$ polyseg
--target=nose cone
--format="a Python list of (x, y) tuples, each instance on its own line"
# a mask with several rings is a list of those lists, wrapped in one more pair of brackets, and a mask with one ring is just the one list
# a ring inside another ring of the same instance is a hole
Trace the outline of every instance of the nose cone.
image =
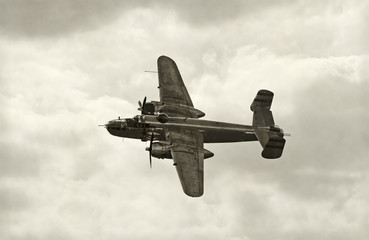
[(121, 126), (120, 128), (119, 124), (117, 124), (115, 120), (112, 120), (105, 124), (105, 126), (107, 130), (110, 134), (113, 134), (115, 131), (120, 130)]
[(110, 121), (105, 124), (98, 125), (99, 127), (103, 127), (110, 133), (111, 133), (110, 128)]
[(110, 133), (111, 125), (110, 126), (111, 121), (110, 121), (106, 123), (105, 126), (106, 130)]
[(119, 120), (112, 120), (110, 121), (106, 124), (105, 125), (106, 128), (109, 133), (116, 136), (121, 136), (122, 131), (126, 130), (127, 125), (125, 120), (117, 119)]

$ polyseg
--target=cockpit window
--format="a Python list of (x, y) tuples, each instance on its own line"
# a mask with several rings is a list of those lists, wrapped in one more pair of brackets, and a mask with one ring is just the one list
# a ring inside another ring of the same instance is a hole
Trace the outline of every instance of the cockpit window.
[(110, 129), (119, 130), (126, 129), (127, 125), (127, 122), (124, 120), (113, 120), (108, 123), (108, 128)]
[(127, 125), (129, 127), (137, 127), (138, 122), (138, 118), (137, 120), (134, 118), (130, 119), (126, 119)]

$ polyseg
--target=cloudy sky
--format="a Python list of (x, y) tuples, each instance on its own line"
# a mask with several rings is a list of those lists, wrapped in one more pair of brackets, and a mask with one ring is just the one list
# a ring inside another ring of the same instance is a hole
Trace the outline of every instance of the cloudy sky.
[[(291, 239), (368, 239), (369, 207), (368, 114), (369, 76), (369, 2), (364, 0), (300, 1), (273, 0), (193, 1), (96, 1), (1, 0), (0, 17), (0, 120), (0, 239), (14, 239), (226, 239), (242, 240)], [(204, 146), (216, 154), (205, 162), (205, 195), (200, 198), (188, 198), (183, 192), (171, 160), (153, 160), (153, 170), (149, 168), (148, 155), (141, 141), (113, 137), (103, 128), (96, 127), (118, 116), (129, 117), (138, 114), (136, 102), (146, 96), (151, 100), (158, 100), (157, 75), (143, 70), (156, 70), (156, 60), (161, 55), (168, 55), (176, 61), (195, 106), (207, 114), (205, 118), (230, 122), (250, 124), (253, 118), (249, 107), (257, 91), (262, 88), (271, 89), (275, 94), (272, 110), (277, 124), (293, 135), (288, 138), (283, 157), (274, 161), (262, 159), (260, 143), (211, 144)]]

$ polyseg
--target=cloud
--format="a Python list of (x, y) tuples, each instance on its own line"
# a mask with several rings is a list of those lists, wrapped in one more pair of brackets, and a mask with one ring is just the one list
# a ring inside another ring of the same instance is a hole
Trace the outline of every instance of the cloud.
[(193, 25), (212, 25), (215, 23), (232, 20), (243, 14), (249, 15), (258, 13), (268, 7), (268, 8), (286, 1), (260, 1), (256, 3), (252, 1), (242, 1), (236, 0), (225, 3), (215, 3), (212, 1), (204, 0), (196, 2), (170, 1), (165, 0), (153, 2), (149, 1), (123, 1), (111, 0), (102, 2), (100, 1), (89, 1), (88, 3), (84, 1), (55, 1), (33, 0), (29, 1), (19, 0), (14, 1), (2, 1), (2, 7), (0, 11), (0, 21), (3, 33), (16, 36), (42, 37), (63, 35), (75, 32), (93, 30), (115, 20), (122, 14), (133, 9), (144, 8), (152, 8), (159, 13), (163, 10), (173, 11), (179, 14), (181, 18)]
[[(353, 218), (346, 215), (351, 203), (365, 201), (365, 194), (357, 188), (368, 183), (365, 177), (367, 167), (365, 158), (369, 132), (363, 121), (367, 119), (365, 95), (367, 95), (368, 83), (365, 66), (368, 60), (367, 56), (357, 56), (322, 58), (298, 58), (291, 56), (277, 56), (265, 50), (252, 47), (246, 47), (239, 51), (228, 67), (229, 71), (227, 79), (237, 79), (241, 76), (251, 81), (240, 82), (224, 81), (220, 87), (205, 81), (203, 89), (209, 86), (222, 90), (217, 92), (216, 109), (222, 109), (222, 106), (236, 106), (216, 113), (216, 119), (230, 120), (230, 116), (235, 117), (234, 122), (244, 121), (246, 113), (251, 117), (248, 106), (254, 95), (250, 89), (271, 88), (276, 94), (272, 108), (276, 122), (293, 136), (287, 139), (284, 157), (274, 162), (260, 158), (261, 146), (257, 143), (248, 143), (232, 144), (232, 146), (207, 144), (207, 148), (215, 152), (215, 158), (206, 162), (206, 174), (210, 175), (207, 184), (215, 179), (217, 188), (211, 185), (213, 191), (218, 191), (221, 196), (231, 195), (226, 189), (238, 189), (234, 192), (239, 198), (232, 196), (225, 201), (237, 206), (242, 205), (245, 212), (238, 221), (248, 223), (250, 216), (257, 216), (255, 220), (259, 219), (274, 236), (291, 239), (304, 235), (318, 236), (320, 231), (325, 231), (328, 239), (338, 236), (337, 232), (342, 232), (342, 236), (366, 236), (366, 231), (361, 229), (362, 223), (360, 214)], [(252, 209), (259, 209), (252, 205), (254, 197), (263, 203), (258, 215), (243, 205), (251, 203)], [(245, 226), (244, 231), (256, 238), (267, 238), (261, 230), (247, 231)], [(319, 223), (326, 224), (330, 220), (329, 230), (323, 230), (318, 227)], [(364, 203), (359, 211), (366, 213), (368, 209)], [(350, 222), (345, 229), (340, 228), (346, 222)], [(238, 89), (230, 97), (231, 89)], [(242, 187), (230, 186), (238, 183)], [(242, 68), (243, 63), (249, 68)], [(219, 205), (222, 197), (218, 196)]]
[(29, 37), (64, 35), (71, 32), (91, 30), (108, 22), (119, 16), (120, 12), (130, 5), (129, 1), (119, 1), (111, 0), (102, 2), (100, 1), (53, 1), (33, 0), (29, 1), (17, 0), (15, 1), (2, 1), (2, 7), (0, 11), (0, 24), (3, 34), (7, 34), (17, 36), (31, 36)]
[(14, 142), (10, 143), (1, 143), (0, 148), (2, 155), (2, 160), (0, 164), (0, 177), (11, 176), (37, 176), (39, 172), (40, 164), (38, 157), (38, 153), (33, 149), (29, 147), (24, 147), (21, 149), (14, 149)]

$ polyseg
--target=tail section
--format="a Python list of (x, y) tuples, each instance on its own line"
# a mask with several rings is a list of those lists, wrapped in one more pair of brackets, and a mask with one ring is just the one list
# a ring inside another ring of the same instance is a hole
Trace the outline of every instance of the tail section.
[(271, 159), (279, 158), (282, 154), (286, 140), (284, 138), (284, 133), (282, 129), (275, 125), (272, 113), (270, 110), (274, 94), (270, 91), (266, 90), (259, 90), (255, 98), (250, 107), (250, 109), (254, 112), (252, 124), (256, 135), (263, 148), (262, 155), (264, 158)]

